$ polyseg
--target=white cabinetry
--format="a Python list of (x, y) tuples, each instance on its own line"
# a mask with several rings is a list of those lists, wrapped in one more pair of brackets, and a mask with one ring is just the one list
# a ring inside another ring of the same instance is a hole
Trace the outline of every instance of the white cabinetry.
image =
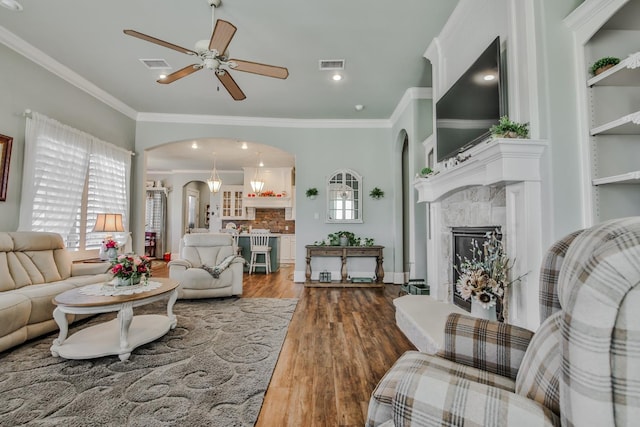
[[(583, 111), (584, 125), (580, 134), (581, 144), (584, 149), (585, 187), (587, 222), (596, 223), (615, 218), (640, 215), (640, 52), (638, 52), (640, 33), (636, 24), (640, 18), (637, 6), (634, 1), (614, 0), (587, 0), (566, 21), (574, 31), (574, 37), (584, 83), (580, 99), (586, 101), (577, 107)], [(621, 59), (620, 63), (596, 76), (586, 74), (591, 65), (602, 57), (616, 57)]]
[(296, 247), (296, 240), (295, 235), (281, 235), (280, 260), (281, 263), (295, 263)]
[(221, 189), (221, 204), (222, 202), (221, 215), (221, 219), (245, 219), (246, 217), (245, 209), (243, 205), (243, 185), (223, 185)]

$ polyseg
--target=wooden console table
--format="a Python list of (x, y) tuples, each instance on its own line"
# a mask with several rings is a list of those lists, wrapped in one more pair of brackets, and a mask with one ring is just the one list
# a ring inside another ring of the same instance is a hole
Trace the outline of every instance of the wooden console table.
[[(384, 275), (383, 262), (383, 246), (328, 246), (306, 245), (306, 280), (305, 285), (316, 287), (334, 287), (338, 285), (346, 287), (382, 287)], [(314, 257), (336, 257), (341, 258), (341, 282), (322, 283), (311, 280), (311, 258)], [(375, 271), (376, 279), (374, 283), (352, 283), (347, 281), (348, 274), (347, 269), (347, 257), (376, 257), (376, 269)]]

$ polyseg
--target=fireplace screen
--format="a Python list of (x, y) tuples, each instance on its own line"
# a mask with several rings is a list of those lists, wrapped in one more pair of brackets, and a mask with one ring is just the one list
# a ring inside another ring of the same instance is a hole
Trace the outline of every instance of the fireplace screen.
[[(470, 312), (471, 310), (471, 301), (463, 299), (457, 290), (456, 285), (459, 276), (459, 272), (461, 262), (458, 254), (462, 259), (471, 257), (471, 249), (473, 240), (477, 241), (479, 247), (481, 247), (487, 239), (487, 233), (497, 231), (497, 239), (502, 240), (501, 226), (485, 226), (483, 227), (452, 227), (452, 250), (453, 260), (452, 267), (452, 287), (453, 303), (458, 306)], [(498, 313), (502, 309), (498, 305), (497, 309)], [(497, 317), (500, 318), (500, 312)]]

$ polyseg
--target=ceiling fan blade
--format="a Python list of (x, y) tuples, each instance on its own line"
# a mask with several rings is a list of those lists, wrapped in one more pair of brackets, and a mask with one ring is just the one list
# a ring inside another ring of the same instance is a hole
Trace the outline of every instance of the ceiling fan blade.
[(250, 61), (232, 59), (228, 62), (234, 62), (236, 66), (231, 68), (235, 70), (247, 72), (275, 78), (286, 79), (289, 74), (287, 68), (283, 67), (276, 66), (258, 63)]
[(219, 80), (227, 90), (230, 94), (234, 100), (238, 101), (243, 100), (247, 97), (246, 96), (228, 72), (223, 70), (215, 74)]
[(195, 51), (173, 44), (139, 32), (132, 30), (127, 29), (122, 31), (127, 35), (141, 39), (155, 44), (175, 50), (186, 54), (199, 56)]
[(168, 84), (187, 76), (193, 73), (202, 69), (202, 66), (198, 64), (192, 64), (181, 69), (173, 73), (168, 75), (163, 79), (158, 79), (157, 82), (163, 84)]
[(235, 26), (227, 21), (221, 20), (217, 20), (212, 34), (209, 46), (209, 50), (216, 50), (220, 55), (224, 55), (230, 42), (234, 35), (237, 29)]

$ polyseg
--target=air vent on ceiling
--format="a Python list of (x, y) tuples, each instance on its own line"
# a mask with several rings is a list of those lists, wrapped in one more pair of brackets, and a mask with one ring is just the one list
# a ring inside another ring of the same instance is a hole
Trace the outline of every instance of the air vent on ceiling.
[(341, 60), (320, 60), (319, 63), (319, 69), (322, 70), (343, 70), (345, 65), (345, 60), (339, 59)]
[(152, 69), (168, 69), (172, 67), (163, 59), (140, 59), (140, 60), (147, 68)]

